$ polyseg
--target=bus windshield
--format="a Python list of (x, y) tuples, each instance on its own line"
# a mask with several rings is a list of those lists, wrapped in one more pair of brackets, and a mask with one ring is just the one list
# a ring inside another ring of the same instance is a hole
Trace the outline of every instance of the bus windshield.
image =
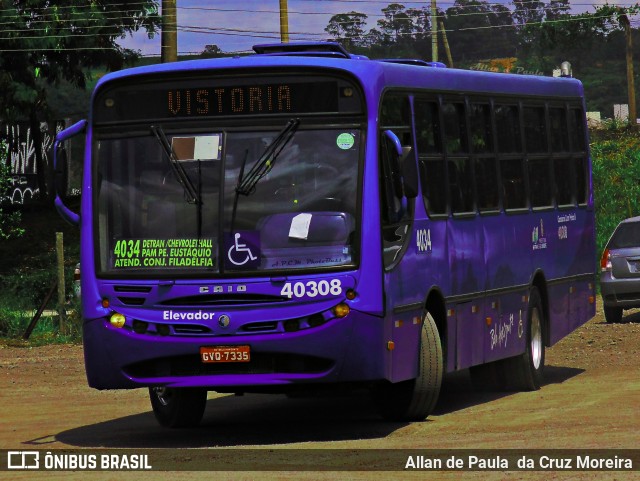
[[(152, 127), (147, 134), (119, 136), (111, 134), (97, 141), (97, 223), (100, 273), (116, 275), (147, 275), (152, 272), (199, 276), (226, 272), (247, 273), (269, 270), (305, 269), (354, 265), (358, 168), (362, 153), (359, 128), (290, 128), (286, 140), (278, 140), (286, 126), (284, 121), (279, 130), (260, 129), (231, 131), (179, 132)], [(247, 178), (252, 175), (257, 179), (248, 183)]]

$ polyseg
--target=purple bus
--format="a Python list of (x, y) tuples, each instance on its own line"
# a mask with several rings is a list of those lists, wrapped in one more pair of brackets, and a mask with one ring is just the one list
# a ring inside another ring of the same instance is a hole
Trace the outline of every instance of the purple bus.
[[(315, 389), (368, 388), (385, 420), (422, 420), (437, 404), (443, 373), (469, 368), (474, 385), (484, 388), (536, 390), (543, 381), (545, 350), (595, 314), (595, 252), (592, 184), (582, 85), (576, 79), (487, 73), (443, 68), (441, 64), (411, 61), (376, 61), (349, 54), (335, 43), (256, 46), (252, 56), (179, 62), (124, 70), (102, 77), (93, 93), (90, 117), (59, 134), (55, 146), (80, 133), (86, 141), (81, 212), (72, 212), (59, 196), (55, 202), (63, 218), (81, 227), (83, 341), (88, 384), (97, 389), (148, 388), (154, 414), (162, 426), (195, 426), (202, 418), (208, 391), (286, 393)], [(65, 156), (57, 152), (56, 172), (65, 171)]]

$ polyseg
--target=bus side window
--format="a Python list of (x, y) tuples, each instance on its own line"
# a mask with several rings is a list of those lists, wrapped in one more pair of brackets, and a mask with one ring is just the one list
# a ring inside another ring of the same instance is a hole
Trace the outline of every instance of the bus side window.
[(503, 196), (504, 208), (507, 210), (525, 208), (527, 207), (527, 199), (525, 187), (524, 176), (523, 163), (522, 159), (502, 159), (501, 165)]
[(569, 138), (568, 134), (566, 110), (564, 108), (554, 107), (549, 107), (549, 114), (550, 129), (552, 152), (569, 152)]
[(413, 215), (414, 200), (405, 197), (403, 190), (401, 162), (396, 147), (389, 137), (382, 132), (390, 129), (398, 138), (402, 146), (412, 146), (410, 111), (409, 97), (405, 94), (395, 93), (388, 93), (383, 99), (381, 114), (381, 124), (379, 153), (380, 171), (381, 217), (383, 245), (383, 257), (386, 269), (393, 265), (410, 235), (408, 227)]
[(585, 136), (582, 109), (571, 108), (569, 118), (569, 130), (571, 141), (571, 150), (574, 152), (585, 152)]
[(503, 197), (503, 205), (505, 210), (527, 208), (527, 194), (526, 190), (524, 166), (519, 114), (518, 105), (496, 105), (494, 109), (498, 143), (498, 152), (500, 156), (501, 182)]
[(573, 206), (571, 160), (568, 158), (557, 158), (553, 160), (554, 166), (555, 188), (556, 201), (558, 206)]
[(444, 124), (445, 138), (445, 145), (448, 155), (466, 153), (468, 152), (465, 115), (464, 104), (460, 102), (444, 102), (442, 105)]
[(550, 207), (552, 204), (552, 194), (549, 161), (548, 157), (543, 159), (529, 159), (528, 164), (532, 207)]
[(588, 166), (585, 156), (580, 156), (575, 159), (575, 163), (574, 167), (575, 169), (576, 187), (576, 199), (579, 204), (586, 204), (588, 200), (587, 197), (588, 187), (588, 183), (589, 179), (587, 173)]
[(526, 107), (523, 109), (524, 119), (524, 128), (526, 148), (528, 153), (548, 153), (548, 148), (544, 107)]
[(497, 164), (494, 147), (490, 105), (486, 103), (471, 103), (469, 107), (470, 133), (471, 150), (474, 160), (474, 174), (477, 196), (477, 204), (479, 212), (496, 212), (499, 208), (499, 182)]
[(522, 152), (520, 132), (520, 124), (518, 112), (518, 107), (514, 105), (496, 105), (495, 110), (495, 115), (498, 143), (498, 149), (500, 153), (506, 154)]
[(447, 200), (445, 168), (440, 131), (438, 108), (436, 101), (416, 100), (414, 105), (415, 113), (415, 127), (420, 169), (420, 176), (426, 209), (429, 215), (443, 215), (447, 213)]
[(547, 139), (547, 128), (545, 110), (544, 106), (525, 106), (523, 110), (525, 142), (527, 154), (527, 165), (529, 177), (530, 195), (531, 206), (535, 208), (550, 207), (552, 204), (551, 171), (549, 159), (549, 147)]
[(468, 157), (469, 147), (468, 147), (465, 111), (465, 104), (461, 102), (444, 102), (442, 106), (444, 123), (445, 145), (447, 156), (449, 190), (452, 213), (467, 213), (475, 211), (473, 184), (473, 178), (470, 159)]
[(382, 218), (385, 225), (398, 223), (402, 220), (404, 208), (403, 202), (401, 173), (396, 151), (393, 144), (387, 138), (383, 136), (381, 141), (380, 156), (383, 182), (382, 189), (383, 204), (382, 209)]
[(586, 153), (585, 144), (584, 117), (582, 108), (570, 108), (569, 121), (569, 129), (571, 140), (571, 149), (573, 153), (573, 164), (576, 183), (576, 200), (578, 204), (587, 204), (588, 183)]
[(499, 187), (497, 165), (495, 158), (479, 158), (475, 160), (475, 173), (478, 201), (478, 207), (481, 212), (492, 211), (496, 211), (499, 207)]

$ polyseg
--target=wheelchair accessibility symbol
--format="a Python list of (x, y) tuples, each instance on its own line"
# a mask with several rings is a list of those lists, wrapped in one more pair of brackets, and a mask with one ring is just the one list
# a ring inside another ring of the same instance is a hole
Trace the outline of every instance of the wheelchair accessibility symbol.
[(251, 231), (241, 231), (233, 233), (233, 235), (228, 235), (227, 240), (229, 247), (227, 251), (227, 260), (231, 267), (235, 266), (254, 267), (259, 264), (260, 245), (259, 236), (259, 232)]

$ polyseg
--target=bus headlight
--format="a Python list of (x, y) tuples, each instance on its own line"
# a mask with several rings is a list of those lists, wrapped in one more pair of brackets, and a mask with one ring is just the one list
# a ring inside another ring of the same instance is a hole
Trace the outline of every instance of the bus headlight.
[(122, 328), (125, 324), (125, 316), (119, 313), (116, 313), (112, 314), (109, 320), (110, 324), (114, 327), (118, 328)]

